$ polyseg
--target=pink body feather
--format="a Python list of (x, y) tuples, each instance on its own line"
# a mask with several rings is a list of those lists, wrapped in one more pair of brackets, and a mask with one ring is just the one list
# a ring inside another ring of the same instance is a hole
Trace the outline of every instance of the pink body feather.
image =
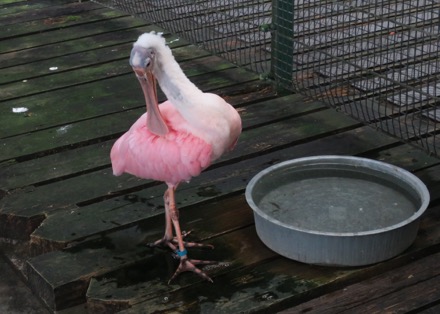
[(169, 185), (175, 186), (182, 181), (188, 181), (193, 177), (199, 175), (201, 171), (209, 166), (212, 161), (212, 147), (203, 140), (186, 131), (185, 127), (186, 122), (172, 104), (168, 100), (159, 106), (162, 115), (169, 128), (169, 133), (164, 136), (158, 136), (150, 132), (145, 124), (147, 112), (139, 118), (126, 133), (119, 138), (114, 145), (111, 151), (111, 158), (114, 175), (120, 175), (125, 172), (146, 179), (151, 179), (165, 182)]

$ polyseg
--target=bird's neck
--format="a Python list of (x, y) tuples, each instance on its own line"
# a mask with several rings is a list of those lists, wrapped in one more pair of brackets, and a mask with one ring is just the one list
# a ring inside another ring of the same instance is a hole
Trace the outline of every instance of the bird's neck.
[(177, 107), (185, 106), (186, 108), (192, 104), (187, 101), (193, 98), (203, 92), (195, 86), (186, 76), (172, 55), (170, 50), (168, 49), (162, 52), (160, 60), (155, 66), (157, 67), (154, 73), (162, 90), (169, 100)]

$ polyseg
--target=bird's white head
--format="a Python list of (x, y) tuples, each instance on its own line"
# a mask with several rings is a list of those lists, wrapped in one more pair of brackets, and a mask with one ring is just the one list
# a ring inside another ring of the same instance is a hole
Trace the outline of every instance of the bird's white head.
[(147, 128), (153, 133), (157, 135), (162, 136), (168, 133), (168, 128), (159, 110), (158, 105), (156, 83), (154, 72), (156, 65), (158, 55), (166, 54), (169, 49), (165, 43), (165, 39), (159, 34), (153, 32), (142, 34), (134, 44), (132, 49), (129, 62), (137, 77), (141, 85), (145, 98), (147, 109)]
[(162, 35), (161, 33), (157, 33), (153, 31), (149, 33), (145, 33), (139, 36), (138, 40), (134, 43), (134, 46), (139, 45), (137, 46), (141, 46), (145, 48), (155, 48), (166, 47), (166, 43), (165, 39)]
[(166, 44), (165, 38), (162, 37), (161, 33), (152, 32), (148, 33), (145, 33), (139, 36), (138, 40), (134, 43), (130, 58), (130, 64), (133, 68), (142, 69), (149, 67), (151, 71), (155, 72), (154, 65), (158, 66), (157, 63), (166, 63), (174, 60), (171, 50)]

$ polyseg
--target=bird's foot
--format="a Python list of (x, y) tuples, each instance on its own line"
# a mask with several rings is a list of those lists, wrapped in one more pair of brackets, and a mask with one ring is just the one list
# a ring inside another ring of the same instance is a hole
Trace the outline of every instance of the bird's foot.
[(176, 250), (176, 254), (179, 259), (180, 257), (180, 263), (177, 269), (174, 274), (168, 282), (168, 284), (181, 273), (186, 271), (190, 271), (193, 272), (209, 282), (213, 283), (213, 280), (204, 272), (195, 266), (198, 265), (208, 265), (217, 264), (217, 262), (213, 261), (206, 261), (200, 260), (188, 259), (186, 250), (182, 251), (180, 251)]
[(163, 238), (158, 240), (154, 242), (148, 243), (146, 245), (151, 248), (160, 247), (169, 247), (172, 251), (176, 251), (177, 247), (177, 241), (175, 238), (171, 239), (167, 239), (166, 237)]
[[(173, 251), (177, 251), (178, 241), (177, 237), (173, 237), (172, 239), (168, 239), (167, 237), (163, 237), (163, 238), (156, 241), (152, 243), (148, 243), (147, 246), (152, 247), (168, 247)], [(195, 248), (193, 247), (202, 248), (207, 248), (214, 249), (214, 246), (210, 244), (206, 244), (193, 242), (188, 242), (184, 241), (183, 243), (186, 247), (190, 247)], [(192, 231), (183, 231), (182, 234), (182, 238), (184, 238), (188, 236)]]

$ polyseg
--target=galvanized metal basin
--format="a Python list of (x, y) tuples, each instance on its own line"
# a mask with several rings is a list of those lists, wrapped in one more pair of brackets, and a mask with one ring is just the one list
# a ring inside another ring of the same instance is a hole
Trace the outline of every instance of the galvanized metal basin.
[(254, 213), (257, 234), (270, 249), (286, 257), (299, 261), (312, 264), (342, 266), (360, 266), (379, 262), (394, 257), (410, 246), (416, 237), (419, 226), (419, 218), (429, 205), (429, 193), (423, 182), (407, 171), (389, 164), (369, 159), (347, 156), (317, 156), (291, 160), (274, 165), (258, 173), (249, 183), (246, 190), (246, 198)]

